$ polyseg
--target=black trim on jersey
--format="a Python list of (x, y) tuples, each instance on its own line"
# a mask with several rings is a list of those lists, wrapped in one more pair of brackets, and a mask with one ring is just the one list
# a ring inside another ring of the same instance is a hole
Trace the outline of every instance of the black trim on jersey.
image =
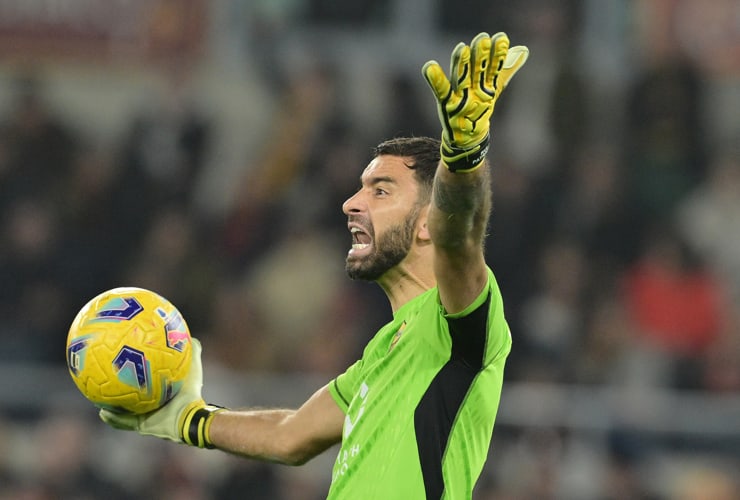
[(336, 377), (333, 381), (334, 388), (338, 396), (340, 397), (348, 408), (350, 404), (344, 396), (339, 389)]
[(490, 292), (484, 303), (468, 315), (460, 318), (449, 318), (448, 322), (452, 345), (450, 360), (442, 367), (430, 384), (415, 411), (414, 421), (418, 452), (427, 499), (440, 499), (444, 491), (444, 483), (442, 471), (442, 463), (452, 426), (474, 379), (483, 366), (484, 356), (487, 337), (487, 322), (491, 297)]

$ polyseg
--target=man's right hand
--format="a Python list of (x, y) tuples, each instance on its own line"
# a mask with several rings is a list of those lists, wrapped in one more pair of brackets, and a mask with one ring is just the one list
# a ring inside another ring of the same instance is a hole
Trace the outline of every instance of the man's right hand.
[(182, 388), (175, 397), (162, 407), (150, 413), (138, 415), (116, 413), (106, 409), (100, 409), (99, 416), (104, 422), (114, 428), (122, 430), (135, 431), (142, 435), (148, 435), (203, 448), (211, 448), (208, 433), (212, 416), (222, 408), (206, 404), (201, 395), (203, 380), (200, 342), (193, 337), (192, 342), (193, 347), (191, 366)]

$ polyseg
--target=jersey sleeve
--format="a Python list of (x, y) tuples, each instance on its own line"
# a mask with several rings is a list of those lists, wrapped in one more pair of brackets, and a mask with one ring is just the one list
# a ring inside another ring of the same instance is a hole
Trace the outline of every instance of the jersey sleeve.
[(463, 310), (459, 312), (451, 314), (445, 314), (445, 317), (448, 321), (457, 319), (468, 316), (482, 306), (488, 300), (492, 293), (495, 281), (494, 280), (492, 271), (488, 268), (488, 278), (487, 283), (477, 298), (467, 307)]
[(332, 397), (343, 412), (347, 413), (353, 394), (355, 394), (357, 386), (360, 382), (360, 375), (362, 363), (362, 358), (353, 364), (343, 373), (330, 382), (328, 388)]
[(508, 354), (511, 344), (511, 339), (507, 325), (503, 315), (503, 305), (500, 293), (493, 273), (489, 267), (488, 272), (488, 282), (479, 295), (470, 305), (460, 312), (452, 314), (445, 314), (453, 344), (452, 357), (471, 367), (479, 367), (484, 366), (501, 356)]

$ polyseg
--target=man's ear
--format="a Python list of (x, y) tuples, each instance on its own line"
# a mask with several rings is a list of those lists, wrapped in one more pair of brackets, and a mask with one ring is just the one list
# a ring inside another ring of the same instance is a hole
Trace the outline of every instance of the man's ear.
[(424, 241), (430, 241), (431, 237), (429, 233), (427, 221), (428, 221), (428, 215), (430, 206), (426, 205), (421, 211), (418, 218), (417, 225), (417, 238)]

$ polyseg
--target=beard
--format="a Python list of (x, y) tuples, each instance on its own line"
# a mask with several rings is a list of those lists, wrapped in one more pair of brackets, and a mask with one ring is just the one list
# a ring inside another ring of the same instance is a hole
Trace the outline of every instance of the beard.
[(353, 259), (348, 256), (345, 268), (348, 275), (352, 280), (376, 281), (388, 271), (400, 263), (408, 254), (413, 243), (416, 225), (420, 212), (419, 208), (415, 207), (404, 222), (392, 226), (374, 240), (372, 253), (359, 259)]

